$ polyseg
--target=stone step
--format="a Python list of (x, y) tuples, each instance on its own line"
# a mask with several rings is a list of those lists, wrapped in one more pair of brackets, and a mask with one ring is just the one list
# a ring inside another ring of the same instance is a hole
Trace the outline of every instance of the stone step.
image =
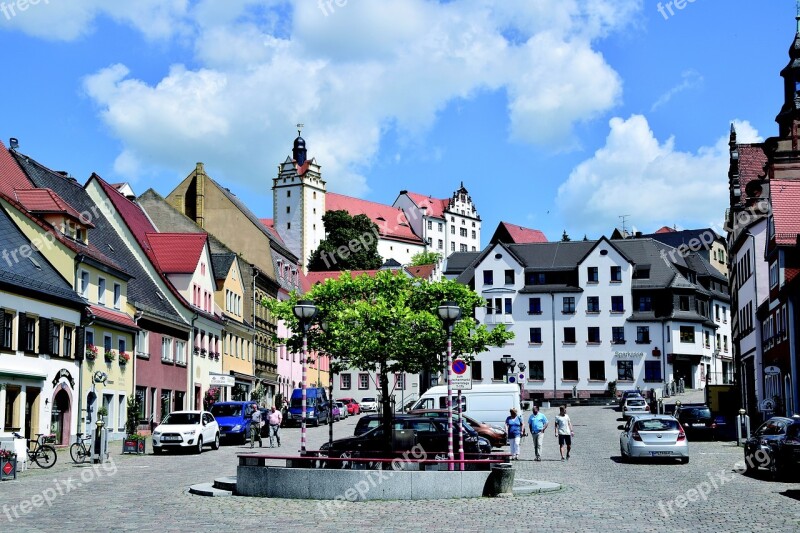
[(228, 476), (215, 479), (213, 485), (215, 489), (230, 491), (235, 494), (236, 488), (236, 483), (237, 479), (236, 476)]
[(203, 496), (214, 497), (224, 497), (232, 495), (232, 491), (218, 489), (213, 487), (212, 483), (203, 483), (190, 486), (189, 491), (192, 494)]

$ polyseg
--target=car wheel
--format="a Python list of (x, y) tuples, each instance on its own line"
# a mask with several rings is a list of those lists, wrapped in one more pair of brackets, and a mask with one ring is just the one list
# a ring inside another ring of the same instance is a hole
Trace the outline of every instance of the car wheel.
[(768, 467), (771, 479), (776, 481), (781, 479), (782, 477), (781, 467), (777, 458), (774, 454), (771, 454), (769, 458)]
[(218, 450), (220, 447), (220, 437), (219, 433), (216, 433), (214, 442), (213, 447), (214, 450)]
[(621, 462), (627, 462), (628, 460), (628, 458), (626, 456), (623, 445), (620, 442), (620, 450)]
[(198, 437), (198, 440), (196, 448), (196, 453), (201, 454), (202, 454), (203, 450), (203, 442), (202, 437)]

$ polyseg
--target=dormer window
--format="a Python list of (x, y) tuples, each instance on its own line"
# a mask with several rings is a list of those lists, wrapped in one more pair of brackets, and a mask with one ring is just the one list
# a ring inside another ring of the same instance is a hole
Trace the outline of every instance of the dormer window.
[(77, 226), (75, 234), (75, 239), (81, 242), (85, 243), (86, 241), (86, 237), (87, 233), (85, 229)]

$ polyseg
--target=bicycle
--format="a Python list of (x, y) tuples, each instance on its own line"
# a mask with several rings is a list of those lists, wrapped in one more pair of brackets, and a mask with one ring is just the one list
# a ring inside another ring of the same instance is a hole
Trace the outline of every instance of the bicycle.
[[(70, 455), (72, 459), (76, 464), (80, 464), (90, 459), (92, 454), (90, 450), (91, 446), (91, 435), (87, 434), (84, 438), (84, 433), (76, 433), (77, 441), (70, 446)], [(89, 446), (87, 449), (87, 443)]]
[[(49, 445), (44, 443), (44, 434), (36, 434), (37, 440), (28, 439), (17, 433), (13, 433), (14, 437), (21, 439), (25, 439), (27, 444), (26, 450), (28, 459), (37, 464), (42, 468), (47, 469), (52, 467), (57, 462), (57, 454), (55, 448)], [(31, 443), (35, 443), (32, 450)]]

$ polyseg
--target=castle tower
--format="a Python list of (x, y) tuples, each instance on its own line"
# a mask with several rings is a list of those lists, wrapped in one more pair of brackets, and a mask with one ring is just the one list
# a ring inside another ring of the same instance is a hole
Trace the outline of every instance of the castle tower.
[(273, 179), (273, 221), (275, 229), (291, 252), (301, 259), (304, 272), (307, 272), (307, 263), (311, 254), (319, 245), (325, 234), (322, 219), (325, 209), (326, 182), (322, 179), (321, 168), (314, 159), (308, 160), (305, 140), (300, 136), (302, 125), (298, 125), (298, 136), (295, 140), (292, 153), (278, 168), (278, 176)]

